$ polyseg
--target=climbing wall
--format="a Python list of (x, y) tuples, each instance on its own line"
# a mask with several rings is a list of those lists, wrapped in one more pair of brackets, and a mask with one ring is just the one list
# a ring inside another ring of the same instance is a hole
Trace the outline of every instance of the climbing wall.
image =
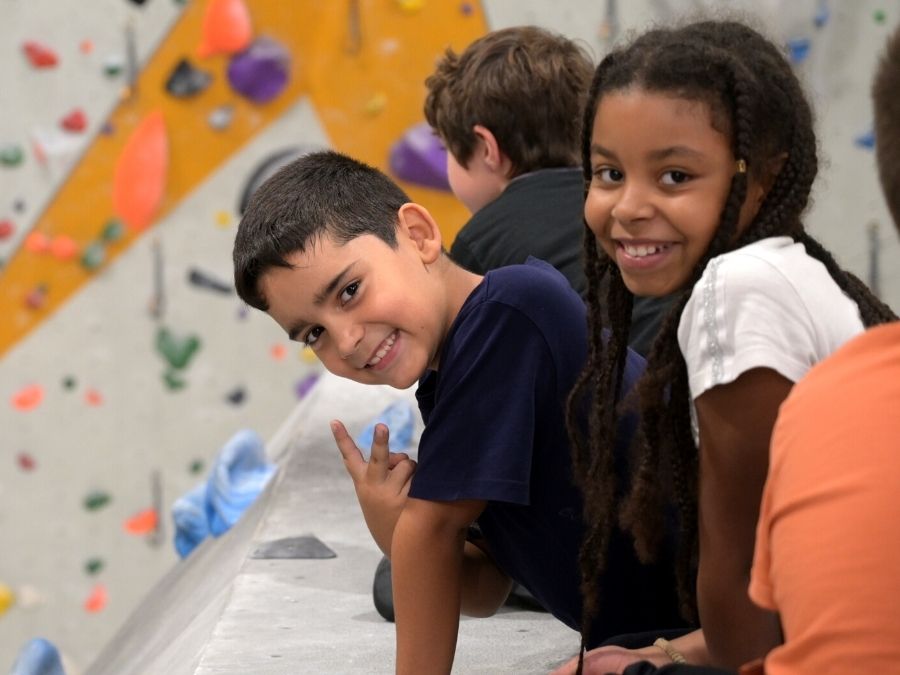
[(230, 253), (242, 196), (282, 158), (306, 149), (336, 147), (382, 167), (436, 214), (449, 241), (467, 217), (446, 189), (439, 154), (420, 127), (423, 80), (445, 46), (462, 47), (487, 29), (532, 22), (580, 39), (596, 57), (632, 29), (707, 9), (750, 11), (782, 42), (814, 98), (824, 161), (808, 221), (813, 232), (890, 303), (900, 308), (900, 250), (875, 177), (868, 89), (879, 46), (900, 17), (898, 2), (636, 0), (632, 1), (452, 0), (192, 0), (102, 0), (73, 4), (50, 0), (6, 1), (0, 31), (5, 56), (0, 62), (0, 335), (0, 607), (0, 671), (10, 665), (21, 643), (40, 634), (61, 647), (72, 675), (85, 667), (154, 581), (175, 564), (168, 505), (204, 477), (216, 452), (237, 429), (251, 427), (268, 439), (308, 389), (320, 366), (282, 336), (270, 319), (241, 307), (231, 287)]

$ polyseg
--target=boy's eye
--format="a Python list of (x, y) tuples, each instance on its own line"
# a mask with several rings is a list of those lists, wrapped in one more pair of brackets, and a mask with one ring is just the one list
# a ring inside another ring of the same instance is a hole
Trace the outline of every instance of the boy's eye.
[(360, 283), (359, 281), (355, 281), (348, 285), (342, 292), (340, 296), (340, 301), (343, 303), (349, 302), (357, 292), (359, 288)]
[(623, 173), (617, 169), (608, 167), (601, 167), (596, 170), (595, 174), (600, 181), (606, 183), (616, 183), (621, 182), (624, 178)]
[(662, 173), (661, 182), (666, 185), (677, 185), (689, 181), (691, 177), (690, 175), (682, 171), (676, 170), (668, 171)]
[(324, 330), (321, 326), (315, 326), (303, 337), (302, 341), (308, 346), (313, 346), (318, 340)]

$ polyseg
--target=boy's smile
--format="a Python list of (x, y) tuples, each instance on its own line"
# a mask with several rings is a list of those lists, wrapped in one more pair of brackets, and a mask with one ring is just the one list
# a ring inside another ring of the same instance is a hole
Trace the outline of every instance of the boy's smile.
[(326, 235), (310, 243), (305, 252), (298, 251), (286, 257), (292, 267), (272, 267), (260, 278), (259, 287), (268, 303), (268, 312), (292, 339), (308, 344), (330, 372), (366, 384), (386, 384), (399, 388), (411, 387), (428, 369), (437, 369), (443, 339), (470, 288), (460, 300), (434, 265), (451, 263), (440, 259), (440, 239), (435, 243), (422, 235), (419, 224), (407, 225), (418, 218), (418, 211), (404, 214), (401, 208), (401, 224), (397, 230), (398, 248), (393, 248), (375, 235), (365, 234), (340, 245)]

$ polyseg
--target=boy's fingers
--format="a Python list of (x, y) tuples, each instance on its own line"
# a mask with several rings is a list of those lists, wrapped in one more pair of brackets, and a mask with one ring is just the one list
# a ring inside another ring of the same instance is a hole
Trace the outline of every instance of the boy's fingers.
[(370, 464), (378, 464), (383, 463), (390, 466), (389, 461), (390, 454), (389, 449), (389, 431), (386, 425), (380, 423), (375, 425), (370, 457)]
[(400, 463), (409, 459), (408, 453), (402, 452), (398, 453), (390, 452), (389, 461), (389, 467), (392, 469), (396, 467)]
[(412, 460), (407, 460), (396, 465), (391, 472), (388, 480), (396, 484), (399, 483), (408, 492), (411, 477), (414, 473), (416, 469), (416, 462)]
[(349, 472), (352, 467), (361, 463), (365, 463), (361, 453), (353, 440), (342, 423), (337, 420), (332, 420), (330, 426), (336, 443)]

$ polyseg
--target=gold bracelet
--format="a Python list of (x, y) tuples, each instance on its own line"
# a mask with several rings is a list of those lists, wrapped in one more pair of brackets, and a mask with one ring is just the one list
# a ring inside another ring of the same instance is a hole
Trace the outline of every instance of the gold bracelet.
[(657, 647), (664, 651), (671, 661), (677, 664), (686, 664), (687, 662), (684, 656), (667, 640), (661, 637), (655, 640), (653, 646)]

